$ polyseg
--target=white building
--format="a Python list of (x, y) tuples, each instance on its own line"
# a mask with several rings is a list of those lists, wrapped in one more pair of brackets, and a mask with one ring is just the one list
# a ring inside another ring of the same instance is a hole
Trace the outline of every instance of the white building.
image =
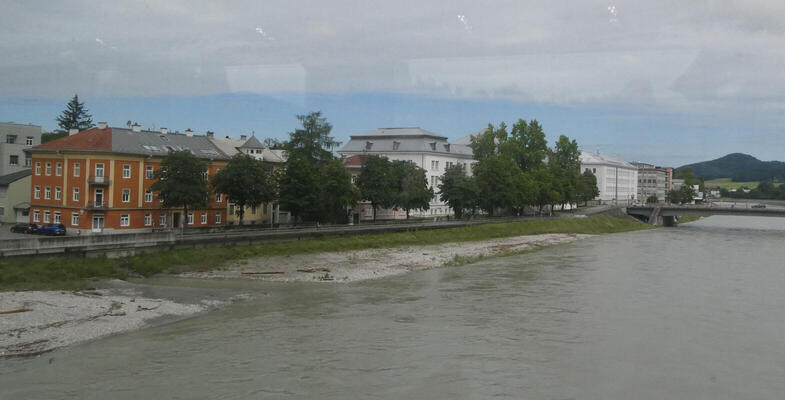
[(604, 203), (630, 204), (637, 199), (638, 185), (638, 168), (631, 164), (608, 156), (604, 156), (596, 153), (581, 152), (581, 172), (589, 170), (596, 176), (599, 195), (596, 199)]
[(471, 166), (474, 162), (471, 148), (465, 144), (448, 142), (446, 137), (417, 127), (412, 128), (381, 128), (367, 132), (353, 135), (347, 143), (339, 152), (340, 156), (347, 157), (360, 154), (384, 156), (391, 160), (401, 160), (414, 162), (418, 166), (426, 170), (426, 174), (429, 186), (433, 189), (436, 194), (429, 205), (430, 209), (426, 211), (413, 211), (410, 215), (421, 216), (440, 216), (451, 215), (452, 209), (438, 198), (438, 184), (447, 167), (454, 165), (461, 165), (466, 168), (467, 174), (471, 175)]

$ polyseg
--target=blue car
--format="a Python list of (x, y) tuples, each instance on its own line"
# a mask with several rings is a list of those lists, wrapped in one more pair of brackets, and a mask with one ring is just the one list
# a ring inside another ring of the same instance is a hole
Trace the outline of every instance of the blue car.
[(42, 235), (61, 236), (66, 235), (66, 227), (62, 224), (47, 224), (39, 227), (37, 233)]

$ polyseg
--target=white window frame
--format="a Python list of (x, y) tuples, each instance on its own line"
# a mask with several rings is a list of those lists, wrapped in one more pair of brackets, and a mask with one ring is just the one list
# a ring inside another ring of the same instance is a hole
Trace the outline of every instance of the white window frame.
[(43, 214), (43, 223), (50, 223), (50, 218), (51, 214), (50, 211), (46, 210), (45, 210)]
[(124, 203), (130, 203), (131, 193), (130, 189), (122, 189), (121, 200)]
[(130, 179), (131, 177), (131, 168), (130, 164), (124, 164), (123, 167), (122, 173), (122, 177), (125, 179)]
[(215, 201), (219, 203), (222, 201), (222, 193), (217, 193), (215, 197)]
[(79, 214), (77, 213), (72, 213), (71, 225), (74, 226), (78, 226), (79, 224)]
[[(104, 165), (103, 163), (98, 163), (96, 164), (95, 165), (95, 177), (103, 177), (105, 172)], [(99, 173), (99, 169), (100, 171), (100, 176)]]
[(51, 162), (47, 162), (45, 165), (45, 175), (47, 176), (51, 176), (51, 171), (52, 173), (51, 166)]
[(192, 212), (187, 214), (187, 224), (189, 225), (193, 225), (194, 221), (194, 216)]
[(201, 215), (201, 217), (200, 224), (204, 225), (207, 224), (207, 213), (205, 212), (204, 211)]
[(41, 218), (41, 215), (40, 210), (33, 210), (33, 222), (40, 222)]
[(34, 145), (34, 137), (28, 137), (30, 136), (26, 137), (26, 146), (28, 146), (29, 147)]
[(153, 193), (151, 189), (147, 189), (145, 192), (144, 202), (149, 203), (153, 201)]
[(148, 213), (149, 214), (145, 214), (144, 219), (144, 225), (147, 226), (151, 226), (152, 224), (152, 215)]
[(72, 193), (72, 199), (74, 202), (78, 202), (79, 200), (79, 189), (78, 187), (74, 187)]
[(79, 162), (75, 162), (74, 165), (73, 177), (79, 177), (80, 175), (80, 164)]
[(44, 189), (44, 199), (49, 200), (51, 200), (51, 188), (48, 186), (47, 185)]
[(154, 171), (153, 166), (149, 165), (147, 166), (146, 167), (145, 174), (145, 178), (148, 179), (153, 179), (153, 177)]
[(215, 216), (215, 223), (217, 224), (221, 224), (222, 222), (222, 216), (221, 212), (217, 212)]
[(53, 215), (53, 223), (58, 224), (62, 223), (61, 222), (61, 214), (59, 211), (55, 211)]
[(40, 199), (41, 197), (41, 190), (40, 186), (35, 186), (34, 189), (34, 193), (33, 195), (34, 199)]
[(35, 174), (36, 176), (40, 176), (41, 174), (41, 164), (40, 162), (36, 162), (35, 165)]
[(55, 200), (62, 200), (62, 191), (61, 187), (57, 186), (55, 188)]
[(55, 176), (62, 176), (63, 168), (62, 163), (58, 162), (55, 166)]
[(120, 226), (123, 227), (129, 227), (130, 225), (130, 215), (128, 214), (122, 214), (120, 217)]
[(162, 226), (166, 226), (166, 214), (160, 214), (159, 217), (159, 225)]

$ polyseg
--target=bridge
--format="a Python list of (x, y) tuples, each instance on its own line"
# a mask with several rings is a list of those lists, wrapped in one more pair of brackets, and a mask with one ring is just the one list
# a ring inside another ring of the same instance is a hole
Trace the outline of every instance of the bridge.
[(746, 216), (781, 217), (785, 217), (785, 208), (772, 208), (738, 207), (734, 206), (728, 207), (721, 207), (702, 205), (685, 205), (681, 206), (673, 205), (658, 205), (654, 206), (632, 206), (626, 207), (626, 213), (655, 225), (674, 226), (676, 222), (677, 217), (686, 216), (700, 216), (723, 215)]

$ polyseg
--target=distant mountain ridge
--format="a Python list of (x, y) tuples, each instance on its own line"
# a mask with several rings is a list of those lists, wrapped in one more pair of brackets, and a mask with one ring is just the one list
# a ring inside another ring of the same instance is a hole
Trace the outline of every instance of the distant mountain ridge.
[(721, 178), (730, 178), (736, 182), (753, 181), (776, 180), (781, 181), (785, 180), (785, 162), (775, 161), (762, 161), (750, 155), (739, 153), (732, 153), (718, 159), (685, 165), (676, 169), (679, 170), (688, 167), (692, 168), (696, 176), (702, 176), (707, 180)]

